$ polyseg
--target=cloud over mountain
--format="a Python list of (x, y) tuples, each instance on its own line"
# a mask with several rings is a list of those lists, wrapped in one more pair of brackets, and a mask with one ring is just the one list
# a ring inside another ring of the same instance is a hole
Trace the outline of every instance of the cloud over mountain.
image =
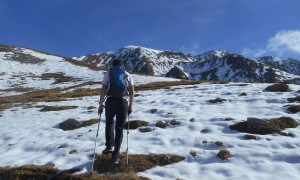
[(254, 57), (265, 56), (269, 54), (275, 54), (275, 56), (285, 56), (288, 54), (294, 54), (298, 56), (300, 55), (300, 30), (284, 30), (279, 32), (274, 36), (269, 39), (265, 46), (262, 47), (246, 48), (243, 49), (242, 54), (246, 56), (250, 56)]

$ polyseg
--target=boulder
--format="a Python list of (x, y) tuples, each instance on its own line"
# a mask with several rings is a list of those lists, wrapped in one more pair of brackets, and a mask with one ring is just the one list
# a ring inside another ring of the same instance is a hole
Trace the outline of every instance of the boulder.
[(72, 118), (68, 119), (60, 124), (59, 127), (61, 129), (65, 131), (70, 130), (72, 130), (80, 128), (82, 123), (76, 120), (76, 119), (75, 119)]
[(228, 100), (225, 99), (217, 98), (215, 99), (209, 100), (210, 103), (221, 103)]
[(266, 124), (267, 119), (260, 119), (253, 117), (248, 117), (246, 122), (247, 122), (248, 125), (251, 126), (263, 125)]
[(290, 111), (292, 113), (296, 113), (300, 112), (300, 105), (296, 105), (292, 106), (289, 106), (288, 111)]
[(143, 127), (139, 128), (139, 131), (142, 132), (150, 132), (155, 130), (155, 128), (151, 127)]
[(230, 129), (235, 130), (242, 132), (250, 133), (255, 134), (260, 134), (262, 135), (267, 134), (278, 133), (281, 131), (286, 129), (287, 128), (295, 128), (298, 126), (298, 122), (294, 119), (289, 117), (282, 117), (278, 118), (275, 118), (268, 120), (264, 123), (261, 123), (261, 125), (259, 120), (258, 123), (253, 123), (249, 125), (248, 122), (240, 122), (229, 126)]
[(274, 84), (269, 86), (265, 88), (266, 91), (273, 92), (288, 92), (292, 91), (290, 90), (288, 85), (283, 83), (278, 83), (280, 84)]
[(172, 68), (166, 75), (166, 77), (170, 77), (179, 79), (183, 79), (187, 80), (189, 79), (188, 77), (183, 70), (176, 66)]
[(298, 102), (296, 101), (300, 102), (300, 96), (296, 96), (298, 97), (290, 98), (286, 99), (291, 103), (294, 102)]

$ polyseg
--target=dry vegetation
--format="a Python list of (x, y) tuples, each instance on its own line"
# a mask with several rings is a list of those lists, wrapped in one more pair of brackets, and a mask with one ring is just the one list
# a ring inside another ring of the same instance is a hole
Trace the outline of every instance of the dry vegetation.
[(128, 122), (125, 123), (124, 128), (124, 129), (128, 129), (126, 128), (129, 127), (129, 129), (136, 129), (140, 127), (147, 126), (148, 126), (149, 122), (142, 120), (132, 120), (129, 122), (129, 126), (128, 127)]
[(48, 111), (59, 111), (64, 110), (75, 109), (79, 107), (77, 106), (45, 106), (39, 111), (43, 112)]
[[(15, 95), (11, 96), (1, 97), (0, 102), (0, 111), (2, 111), (6, 109), (15, 105), (21, 105), (34, 102), (43, 102), (60, 101), (64, 101), (68, 99), (69, 98), (75, 98), (89, 96), (94, 96), (99, 95), (99, 89), (83, 88), (79, 88), (87, 85), (100, 84), (96, 82), (86, 82), (79, 85), (72, 86), (64, 89), (59, 88), (40, 90), (29, 92), (19, 95)], [(158, 82), (141, 85), (136, 86), (135, 89), (136, 91), (151, 90), (159, 89), (163, 88), (167, 88), (171, 86), (180, 85), (184, 85), (197, 84), (202, 83), (199, 81), (177, 81), (173, 82)], [(74, 90), (66, 92), (63, 91), (67, 90), (71, 90), (69, 89), (74, 89)]]
[(292, 113), (296, 113), (300, 112), (300, 105), (296, 105), (288, 107), (288, 111), (290, 111)]
[(229, 151), (225, 149), (221, 150), (220, 150), (217, 155), (217, 157), (223, 160), (227, 160), (232, 156), (230, 152), (231, 151)]
[(75, 78), (70, 76), (67, 76), (63, 73), (45, 73), (41, 75), (41, 79), (44, 80), (48, 80), (53, 79), (56, 81), (52, 84), (57, 84), (67, 82), (73, 82), (80, 81), (80, 79), (79, 78)]
[(105, 173), (122, 173), (126, 172), (133, 173), (141, 172), (152, 168), (156, 166), (164, 166), (170, 164), (179, 162), (185, 159), (184, 158), (184, 157), (178, 155), (158, 154), (151, 154), (147, 155), (139, 154), (141, 155), (135, 154), (129, 154), (129, 161), (128, 159), (129, 165), (127, 170), (126, 165), (126, 153), (122, 153), (120, 157), (121, 157), (120, 163), (118, 166), (114, 166), (111, 161), (111, 155), (97, 155), (97, 158), (94, 165), (94, 169), (96, 169), (100, 174)]
[(292, 118), (288, 117), (281, 117), (279, 118), (275, 118), (268, 120), (265, 124), (253, 126), (249, 126), (247, 122), (241, 122), (228, 126), (233, 130), (237, 130), (237, 131), (263, 135), (266, 134), (278, 133), (281, 131), (286, 129), (287, 128), (295, 128), (298, 126), (298, 122)]
[(23, 166), (14, 168), (4, 167), (0, 167), (0, 179), (7, 180), (45, 180), (49, 179), (54, 180), (71, 180), (69, 179), (78, 180), (88, 180), (86, 179), (95, 180), (104, 180), (117, 179), (126, 180), (130, 179), (135, 180), (146, 180), (149, 178), (140, 177), (133, 173), (118, 173), (114, 174), (110, 173), (104, 174), (100, 174), (92, 173), (94, 174), (86, 173), (81, 174), (77, 175), (73, 174), (72, 173), (77, 170), (69, 170), (60, 172), (60, 171), (52, 166), (49, 165), (45, 166), (30, 165), (27, 165)]
[(138, 155), (137, 154), (129, 155), (129, 165), (126, 169), (126, 155), (124, 152), (121, 156), (121, 160), (119, 165), (113, 165), (111, 161), (111, 155), (97, 155), (95, 161), (94, 168), (99, 174), (95, 173), (91, 174), (89, 173), (85, 173), (77, 175), (73, 174), (73, 173), (78, 171), (78, 169), (72, 169), (64, 171), (60, 171), (52, 166), (48, 165), (43, 166), (31, 165), (27, 165), (19, 167), (9, 168), (11, 167), (0, 167), (0, 179), (13, 179), (24, 180), (26, 179), (39, 180), (37, 179), (44, 180), (50, 179), (55, 180), (66, 180), (70, 179), (77, 180), (81, 180), (92, 179), (96, 180), (122, 179), (126, 180), (129, 179), (144, 180), (149, 179), (144, 177), (140, 177), (136, 175), (137, 172), (141, 172), (156, 166), (164, 166), (170, 164), (179, 162), (185, 159), (184, 157), (176, 155), (160, 154)]

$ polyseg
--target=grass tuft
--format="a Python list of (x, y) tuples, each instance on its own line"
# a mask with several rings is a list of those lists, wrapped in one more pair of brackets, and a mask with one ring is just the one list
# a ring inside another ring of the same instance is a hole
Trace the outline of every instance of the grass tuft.
[[(136, 129), (140, 127), (147, 126), (148, 126), (149, 122), (142, 120), (132, 120), (130, 121), (129, 122), (129, 129)], [(128, 122), (126, 122), (124, 126), (124, 129), (127, 129), (128, 125)]]
[(45, 106), (39, 111), (43, 112), (50, 111), (59, 111), (64, 110), (75, 109), (79, 107), (77, 106)]
[(248, 133), (265, 135), (266, 134), (278, 133), (281, 131), (286, 129), (287, 128), (295, 128), (298, 126), (298, 122), (292, 118), (288, 117), (282, 117), (278, 118), (274, 118), (269, 120), (264, 124), (253, 126), (249, 126), (247, 122), (240, 122), (233, 125), (229, 125), (230, 129), (235, 130), (242, 132), (246, 132)]
[(126, 167), (126, 153), (122, 153), (120, 157), (120, 164), (117, 166), (113, 165), (111, 159), (111, 155), (97, 155), (97, 158), (94, 165), (94, 169), (96, 169), (100, 174), (103, 173), (122, 173), (126, 172), (133, 173), (141, 172), (152, 168), (156, 166), (164, 166), (170, 164), (179, 162), (185, 159), (184, 158), (184, 157), (178, 155), (160, 154), (150, 154), (146, 155), (140, 154), (129, 154), (128, 159), (129, 165), (127, 170)]
[(220, 150), (217, 155), (217, 157), (223, 160), (227, 160), (231, 157), (232, 157), (231, 153), (229, 153), (231, 152), (225, 149), (222, 150)]

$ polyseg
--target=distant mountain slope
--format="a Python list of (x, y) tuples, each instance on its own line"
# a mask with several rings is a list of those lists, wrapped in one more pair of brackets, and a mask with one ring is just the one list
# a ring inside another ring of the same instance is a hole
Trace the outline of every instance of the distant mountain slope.
[(72, 63), (68, 61), (68, 58), (58, 56), (36, 50), (21, 47), (2, 45), (0, 43), (0, 73), (1, 71), (0, 77), (1, 89), (11, 89), (15, 87), (30, 88), (39, 89), (50, 88), (63, 87), (76, 84), (87, 81), (96, 79), (97, 73), (87, 67), (83, 66), (79, 66)]
[(102, 53), (91, 55), (80, 57), (75, 57), (75, 59), (94, 64), (98, 66), (106, 66), (106, 67), (110, 65), (112, 59), (117, 58), (125, 60), (125, 66), (128, 71), (133, 72), (146, 74), (151, 75), (164, 75), (179, 62), (192, 62), (194, 59), (180, 52), (165, 51), (161, 51), (142, 47), (134, 46), (126, 46), (113, 53)]
[(223, 50), (212, 50), (199, 55), (188, 55), (180, 52), (162, 51), (136, 46), (125, 46), (117, 51), (108, 53), (102, 53), (80, 57), (75, 58), (78, 60), (94, 64), (100, 67), (108, 67), (110, 64), (112, 59), (117, 58), (124, 60), (126, 69), (131, 72), (135, 72), (152, 75), (164, 76), (182, 79), (199, 80), (222, 80), (248, 82), (274, 82), (299, 78), (298, 76), (282, 71), (263, 63), (249, 59), (240, 55), (231, 54), (227, 51)]
[[(63, 89), (74, 86), (83, 85), (80, 87), (87, 86), (84, 88), (100, 88), (100, 83), (103, 77), (104, 72), (102, 68), (90, 63), (85, 62), (52, 54), (37, 50), (22, 47), (12, 46), (0, 44), (0, 83), (1, 87), (0, 92), (0, 97), (5, 96), (23, 94), (23, 93), (37, 90), (59, 88)], [(156, 77), (152, 76), (150, 77), (133, 74), (134, 80), (136, 85), (159, 81), (177, 81), (176, 79), (161, 77)]]
[(266, 56), (255, 59), (257, 60), (257, 61), (268, 65), (272, 67), (289, 73), (297, 75), (300, 75), (300, 61), (292, 58), (284, 59), (276, 57), (269, 56)]

